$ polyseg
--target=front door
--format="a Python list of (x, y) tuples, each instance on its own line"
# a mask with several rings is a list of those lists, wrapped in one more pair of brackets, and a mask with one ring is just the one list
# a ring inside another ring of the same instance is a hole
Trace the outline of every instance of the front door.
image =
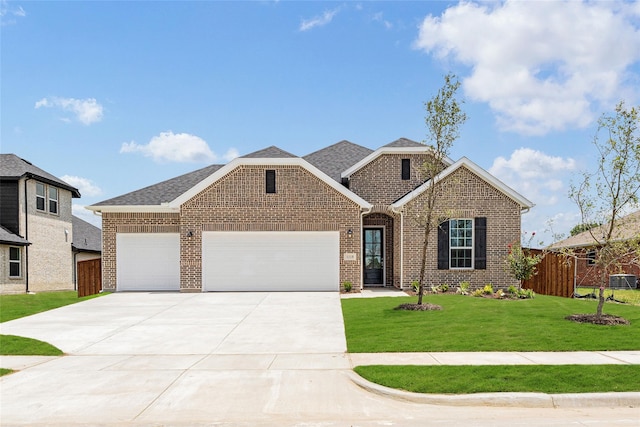
[(383, 239), (383, 228), (364, 228), (364, 239), (363, 246), (364, 252), (363, 256), (364, 262), (364, 285), (384, 285), (384, 262)]

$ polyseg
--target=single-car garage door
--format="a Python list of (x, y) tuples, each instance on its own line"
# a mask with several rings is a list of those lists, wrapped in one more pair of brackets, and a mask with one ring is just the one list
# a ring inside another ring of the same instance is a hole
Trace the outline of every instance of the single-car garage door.
[(339, 232), (204, 232), (202, 239), (202, 282), (204, 291), (339, 291)]
[(178, 291), (180, 287), (180, 242), (178, 233), (116, 233), (117, 291)]

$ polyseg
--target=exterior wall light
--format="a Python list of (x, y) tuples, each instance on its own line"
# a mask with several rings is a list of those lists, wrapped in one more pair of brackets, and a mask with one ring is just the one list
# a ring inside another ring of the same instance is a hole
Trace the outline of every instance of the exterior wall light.
[(351, 238), (353, 237), (353, 231), (352, 229), (348, 229), (347, 234), (348, 237)]
[(193, 231), (189, 230), (188, 232), (187, 230), (186, 237), (188, 237), (189, 238), (193, 236), (194, 235)]

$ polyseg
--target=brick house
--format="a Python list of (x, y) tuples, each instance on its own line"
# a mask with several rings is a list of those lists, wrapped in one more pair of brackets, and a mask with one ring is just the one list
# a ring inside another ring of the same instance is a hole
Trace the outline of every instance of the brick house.
[(13, 154), (0, 154), (0, 293), (10, 293), (30, 291), (67, 290), (74, 290), (72, 245), (73, 239), (72, 199), (81, 197), (77, 189), (27, 161)]
[[(575, 285), (588, 287), (599, 286), (603, 273), (595, 261), (600, 247), (593, 237), (591, 231), (585, 231), (553, 244), (549, 249), (553, 251), (559, 251), (563, 249), (571, 249), (577, 258), (575, 272)], [(640, 239), (640, 210), (619, 219), (618, 223), (613, 235), (613, 241), (628, 241), (632, 239)], [(631, 275), (640, 278), (640, 255), (636, 253), (628, 256), (620, 260), (620, 264), (606, 274), (616, 274)], [(599, 226), (592, 231), (594, 236), (598, 236), (603, 234)], [(628, 283), (633, 287), (638, 283)]]
[(107, 290), (170, 290), (186, 292), (251, 290), (338, 290), (348, 281), (356, 291), (368, 286), (391, 286), (407, 290), (419, 274), (422, 231), (413, 216), (423, 203), (425, 188), (436, 184), (447, 196), (438, 208), (443, 212), (455, 212), (456, 216), (443, 223), (429, 248), (428, 279), (433, 284), (456, 284), (465, 279), (478, 287), (490, 282), (500, 287), (515, 284), (502, 267), (508, 244), (520, 239), (521, 213), (531, 208), (533, 204), (466, 158), (454, 162), (447, 158), (442, 171), (434, 183), (421, 181), (416, 168), (431, 154), (425, 145), (403, 138), (374, 151), (345, 140), (300, 158), (273, 146), (238, 158), (225, 165), (214, 165), (87, 207), (103, 216), (103, 288)]

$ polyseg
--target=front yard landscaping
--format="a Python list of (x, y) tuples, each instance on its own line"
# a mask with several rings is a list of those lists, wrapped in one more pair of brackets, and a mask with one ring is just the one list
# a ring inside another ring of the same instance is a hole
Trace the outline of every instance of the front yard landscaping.
[[(573, 351), (640, 350), (640, 307), (609, 302), (605, 305), (604, 312), (622, 316), (631, 322), (628, 326), (607, 326), (574, 323), (564, 318), (572, 313), (595, 313), (597, 301), (571, 299), (538, 295), (534, 299), (512, 300), (488, 299), (448, 294), (428, 294), (424, 301), (442, 306), (442, 311), (414, 311), (394, 310), (398, 305), (415, 301), (415, 297), (399, 298), (342, 299), (348, 351), (353, 353), (400, 352), (557, 351)], [(593, 365), (451, 366), (374, 366), (356, 366), (355, 372), (370, 381), (390, 387), (414, 392), (448, 394), (461, 394), (487, 392), (522, 392), (569, 393), (640, 391), (640, 365)]]
[(442, 311), (415, 311), (393, 310), (401, 303), (416, 302), (413, 297), (401, 298), (343, 299), (342, 303), (348, 351), (354, 353), (397, 352), (558, 351), (640, 350), (640, 307), (610, 303), (605, 304), (604, 312), (621, 316), (629, 321), (631, 325), (609, 326), (576, 323), (564, 319), (567, 315), (579, 313), (595, 313), (597, 302), (592, 300), (580, 300), (539, 295), (533, 299), (515, 300), (488, 299), (448, 294), (428, 294), (424, 301), (442, 306)]

